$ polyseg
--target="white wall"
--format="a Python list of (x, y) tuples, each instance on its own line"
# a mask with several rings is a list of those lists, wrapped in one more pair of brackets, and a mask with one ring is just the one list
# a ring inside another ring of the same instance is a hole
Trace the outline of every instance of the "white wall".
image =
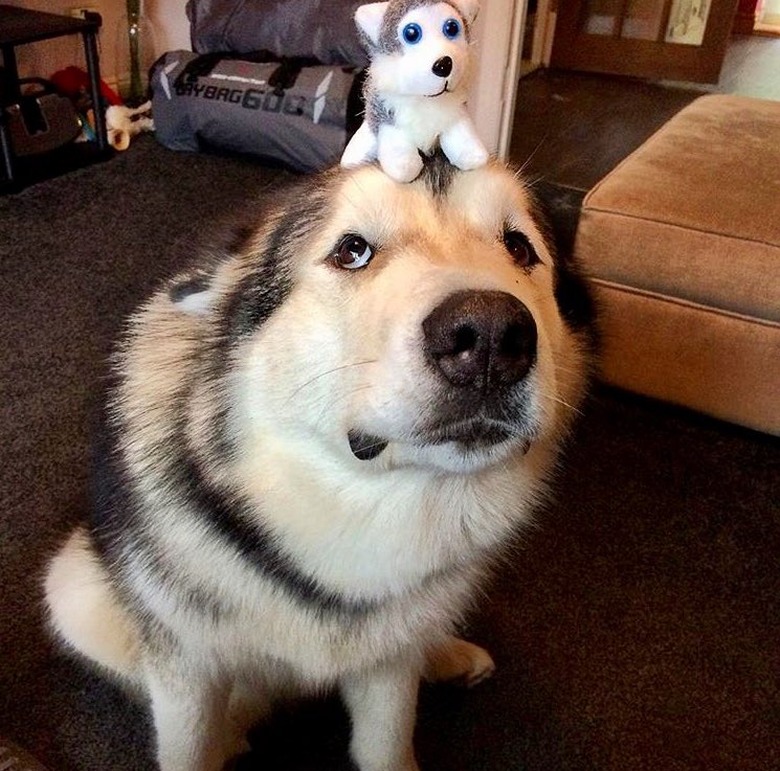
[[(109, 81), (115, 78), (117, 70), (117, 36), (122, 28), (125, 8), (125, 0), (50, 0), (2, 0), (3, 3), (13, 6), (54, 13), (68, 14), (70, 7), (96, 7), (103, 17), (103, 26), (99, 37), (101, 70), (105, 80)], [(17, 47), (16, 55), (21, 75), (47, 77), (59, 69), (72, 65), (86, 69), (82, 40), (80, 35), (69, 36)]]
[(496, 152), (504, 158), (508, 146), (518, 73), (519, 53), (527, 4), (526, 0), (483, 0), (475, 29), (476, 47), (478, 56), (469, 103), (469, 108), (480, 136), (491, 152)]
[(780, 25), (780, 0), (763, 0), (763, 4), (761, 9), (760, 22), (773, 25)]
[(185, 0), (145, 0), (145, 10), (155, 30), (157, 56), (169, 50), (190, 49), (189, 23), (185, 11)]

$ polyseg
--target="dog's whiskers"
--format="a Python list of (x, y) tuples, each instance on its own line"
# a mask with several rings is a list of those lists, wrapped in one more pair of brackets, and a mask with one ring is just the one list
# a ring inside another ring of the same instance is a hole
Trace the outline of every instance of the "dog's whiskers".
[(319, 409), (316, 421), (317, 424), (326, 422), (326, 416), (328, 412), (332, 411), (334, 405), (340, 404), (354, 395), (360, 392), (374, 388), (374, 384), (362, 384), (347, 391), (341, 392), (335, 396), (328, 395), (323, 397), (318, 403), (312, 406)]
[(577, 407), (569, 403), (565, 400), (560, 397), (550, 394), (546, 393), (543, 391), (539, 391), (539, 395), (543, 398), (548, 399), (548, 400), (559, 404), (567, 408), (572, 411), (578, 415), (584, 415), (583, 411)]
[(377, 359), (370, 359), (341, 365), (322, 372), (306, 381), (295, 389), (288, 397), (287, 402), (291, 400), (304, 389), (311, 385), (322, 378), (340, 371), (354, 367), (364, 366), (370, 364), (376, 363)]
[(516, 179), (521, 177), (530, 163), (541, 148), (545, 144), (549, 137), (549, 130), (539, 141), (534, 149), (524, 161), (514, 175)]
[(387, 444), (387, 442), (381, 440), (370, 444), (360, 445), (359, 450), (362, 452), (366, 452), (378, 447), (382, 447), (384, 448)]
[(545, 180), (545, 176), (541, 173), (533, 177), (524, 178), (524, 182), (526, 189), (531, 189), (537, 186), (541, 182)]

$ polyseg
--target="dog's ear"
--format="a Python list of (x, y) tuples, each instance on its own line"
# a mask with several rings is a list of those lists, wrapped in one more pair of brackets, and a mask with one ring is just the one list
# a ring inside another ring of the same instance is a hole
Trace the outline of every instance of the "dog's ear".
[(480, 6), (479, 0), (454, 0), (454, 5), (459, 9), (467, 24), (472, 24), (475, 20), (478, 14)]
[(378, 45), (381, 26), (389, 2), (378, 2), (359, 6), (355, 12), (355, 21), (360, 31), (371, 44), (375, 47)]

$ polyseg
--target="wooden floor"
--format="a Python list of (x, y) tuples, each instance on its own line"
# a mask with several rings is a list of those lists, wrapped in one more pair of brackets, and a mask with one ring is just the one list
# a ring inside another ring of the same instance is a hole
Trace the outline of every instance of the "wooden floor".
[(731, 93), (780, 101), (780, 37), (754, 35), (734, 37), (731, 39), (719, 82), (715, 90), (722, 93)]
[(780, 100), (780, 38), (754, 36), (732, 37), (718, 84), (710, 87), (687, 83), (657, 83), (603, 75), (545, 70), (539, 70), (521, 79), (518, 90), (510, 156), (512, 163), (523, 166), (531, 177), (575, 191), (585, 192), (683, 107), (699, 95), (709, 92), (738, 94), (753, 97)]
[(565, 240), (573, 237), (581, 202), (586, 192), (682, 108), (704, 92), (731, 93), (754, 97), (780, 100), (780, 38), (753, 36), (732, 38), (718, 85), (707, 86), (685, 83), (657, 83), (604, 75), (546, 70), (537, 70), (519, 81), (509, 159), (513, 164), (522, 167), (548, 204), (554, 219)]
[(683, 107), (701, 93), (614, 77), (588, 74), (540, 70), (520, 80), (509, 160), (523, 169), (526, 178), (530, 179), (552, 222), (558, 250), (567, 254), (573, 246), (582, 201), (587, 191)]
[(651, 84), (636, 80), (590, 74), (540, 70), (520, 80), (518, 91), (510, 155), (513, 163), (524, 167), (527, 176), (584, 193), (683, 107), (698, 96), (699, 92)]

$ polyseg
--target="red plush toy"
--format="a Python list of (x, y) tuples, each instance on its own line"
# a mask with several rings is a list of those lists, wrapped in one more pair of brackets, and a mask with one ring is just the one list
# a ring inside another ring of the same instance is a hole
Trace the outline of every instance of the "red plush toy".
[[(59, 92), (68, 97), (78, 104), (81, 98), (90, 93), (90, 85), (88, 73), (77, 66), (70, 66), (54, 73), (50, 78)], [(109, 105), (120, 105), (124, 103), (119, 95), (114, 91), (101, 79), (99, 84), (101, 97)]]

